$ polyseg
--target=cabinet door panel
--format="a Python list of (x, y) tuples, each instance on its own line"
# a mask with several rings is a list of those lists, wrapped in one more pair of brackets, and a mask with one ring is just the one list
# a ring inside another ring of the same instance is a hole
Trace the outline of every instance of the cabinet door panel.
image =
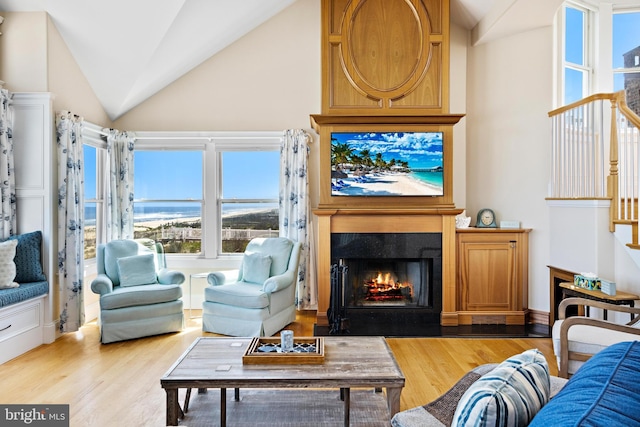
[(510, 242), (496, 242), (494, 243), (462, 243), (462, 250), (465, 255), (461, 258), (464, 264), (462, 269), (461, 310), (484, 311), (507, 310), (511, 309), (514, 271), (514, 245)]

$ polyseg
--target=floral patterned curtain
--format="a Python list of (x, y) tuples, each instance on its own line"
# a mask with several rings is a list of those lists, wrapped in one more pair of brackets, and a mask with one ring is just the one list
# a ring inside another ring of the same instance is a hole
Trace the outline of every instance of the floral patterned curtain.
[(311, 280), (310, 249), (312, 245), (310, 229), (309, 183), (307, 171), (310, 137), (303, 129), (293, 129), (284, 131), (281, 147), (281, 167), (279, 204), (280, 208), (280, 236), (289, 238), (302, 244), (298, 274), (296, 306), (299, 310), (317, 308), (317, 291), (315, 281)]
[(84, 322), (84, 308), (82, 291), (84, 270), (84, 195), (83, 154), (82, 132), (83, 122), (82, 118), (65, 111), (56, 113), (58, 172), (58, 269), (60, 322), (59, 328), (61, 333), (77, 331)]
[(106, 194), (106, 219), (104, 223), (106, 227), (106, 241), (117, 239), (134, 239), (133, 221), (134, 171), (134, 146), (135, 134), (131, 132), (121, 132), (110, 128), (107, 138), (107, 164), (109, 165)]
[(14, 234), (16, 230), (16, 205), (15, 182), (12, 131), (13, 123), (13, 112), (10, 103), (12, 95), (9, 91), (0, 88), (0, 191), (1, 195), (0, 214), (0, 238), (4, 239)]

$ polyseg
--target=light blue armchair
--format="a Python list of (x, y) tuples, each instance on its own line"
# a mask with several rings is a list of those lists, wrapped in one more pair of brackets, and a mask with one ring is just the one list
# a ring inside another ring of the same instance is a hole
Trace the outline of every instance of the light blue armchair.
[(295, 300), (297, 276), (301, 244), (279, 236), (278, 238), (258, 238), (251, 240), (247, 246), (242, 263), (236, 277), (232, 279), (219, 272), (210, 273), (207, 279), (209, 284), (205, 289), (205, 300), (203, 304), (202, 330), (232, 336), (271, 336), (295, 320)]
[(97, 268), (98, 274), (91, 284), (92, 291), (100, 295), (100, 323), (101, 340), (103, 344), (182, 330), (184, 321), (181, 283), (185, 280), (184, 273), (166, 269), (164, 253), (161, 245), (149, 239), (115, 240), (97, 247)]

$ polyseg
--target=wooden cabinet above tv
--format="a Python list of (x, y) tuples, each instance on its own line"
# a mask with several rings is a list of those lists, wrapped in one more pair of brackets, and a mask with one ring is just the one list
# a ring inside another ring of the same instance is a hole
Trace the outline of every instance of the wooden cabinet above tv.
[(322, 0), (322, 34), (323, 76), (322, 113), (336, 115), (422, 115), (445, 114), (449, 112), (449, 0)]

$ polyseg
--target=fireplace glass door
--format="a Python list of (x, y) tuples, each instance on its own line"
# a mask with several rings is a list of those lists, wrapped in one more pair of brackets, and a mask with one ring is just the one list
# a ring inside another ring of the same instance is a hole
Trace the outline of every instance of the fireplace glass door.
[(380, 307), (409, 308), (426, 307), (430, 306), (433, 295), (429, 285), (431, 276), (433, 272), (433, 263), (431, 259), (341, 259), (339, 264), (346, 266), (345, 281), (345, 300), (350, 307), (362, 307), (375, 308)]

